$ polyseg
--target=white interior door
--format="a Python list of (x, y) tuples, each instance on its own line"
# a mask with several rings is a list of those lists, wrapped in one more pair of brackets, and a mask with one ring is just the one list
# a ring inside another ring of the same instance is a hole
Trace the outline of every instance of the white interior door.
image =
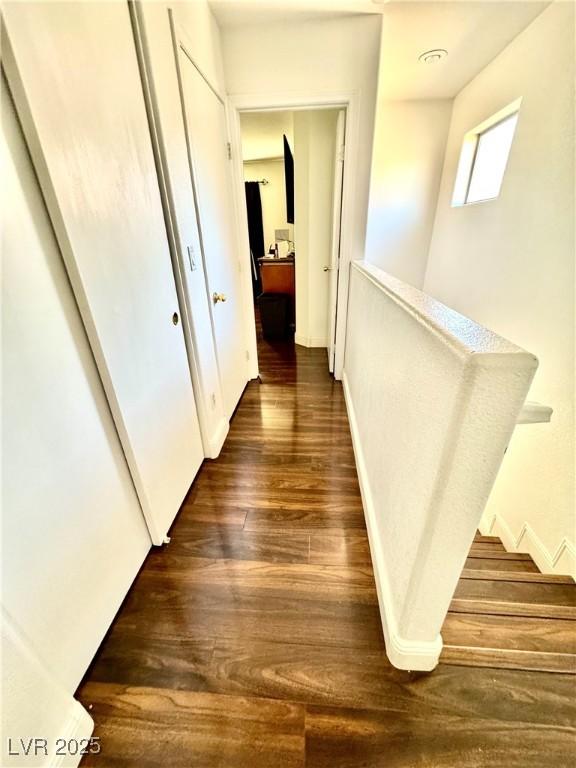
[(3, 39), (4, 64), (54, 227), (153, 542), (161, 543), (203, 459), (203, 453), (171, 264), (128, 8), (126, 3), (12, 3), (2, 9), (10, 45)]
[(340, 242), (342, 199), (344, 159), (345, 151), (345, 111), (343, 110), (338, 113), (336, 133), (336, 147), (334, 167), (333, 202), (333, 217), (329, 293), (329, 371), (334, 373), (336, 324), (337, 309), (338, 275), (340, 252)]
[(234, 234), (234, 213), (231, 196), (231, 173), (229, 168), (228, 143), (224, 103), (221, 98), (196, 67), (185, 48), (180, 43), (178, 51), (186, 127), (207, 283), (225, 412), (228, 417), (232, 415), (248, 379), (243, 315), (241, 274)]

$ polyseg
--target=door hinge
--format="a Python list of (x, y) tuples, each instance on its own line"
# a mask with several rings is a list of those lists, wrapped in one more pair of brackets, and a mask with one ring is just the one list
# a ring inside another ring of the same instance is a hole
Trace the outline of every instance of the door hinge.
[(227, 142), (227, 155), (228, 159), (232, 159), (232, 155), (231, 144), (230, 142)]

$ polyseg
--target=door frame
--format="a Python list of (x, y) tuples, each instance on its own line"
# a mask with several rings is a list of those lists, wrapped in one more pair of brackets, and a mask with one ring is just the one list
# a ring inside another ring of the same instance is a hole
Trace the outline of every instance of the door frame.
[[(252, 296), (249, 256), (250, 252), (244, 186), (240, 116), (241, 112), (289, 111), (323, 109), (344, 109), (346, 113), (346, 132), (340, 239), (340, 267), (338, 271), (338, 296), (336, 308), (336, 318), (334, 378), (342, 380), (346, 331), (350, 264), (353, 259), (354, 206), (356, 186), (355, 175), (346, 170), (355, 167), (359, 150), (359, 93), (354, 92), (321, 93), (301, 95), (289, 94), (244, 94), (230, 95), (227, 100), (227, 110), (234, 176), (233, 191), (236, 213), (237, 234), (240, 250), (245, 254), (243, 268), (245, 296)], [(253, 307), (245, 313), (247, 321), (251, 326), (251, 332), (246, 329), (246, 338), (250, 346), (250, 378), (258, 376), (258, 364)], [(251, 299), (248, 306), (254, 307)]]
[(337, 117), (336, 134), (336, 142), (334, 162), (334, 173), (332, 213), (332, 237), (329, 270), (329, 278), (330, 282), (328, 298), (329, 302), (329, 332), (328, 363), (330, 372), (334, 373), (336, 342), (337, 303), (338, 297), (338, 273), (340, 265), (341, 239), (342, 198), (343, 186), (345, 152), (346, 140), (346, 114), (345, 110), (340, 110)]

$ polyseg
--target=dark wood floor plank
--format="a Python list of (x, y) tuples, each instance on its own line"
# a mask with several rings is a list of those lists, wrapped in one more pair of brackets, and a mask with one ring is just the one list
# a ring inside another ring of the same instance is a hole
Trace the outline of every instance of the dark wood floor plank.
[(175, 579), (157, 577), (149, 571), (142, 573), (115, 622), (135, 635), (149, 631), (152, 620), (155, 632), (172, 636), (183, 632), (199, 639), (257, 639), (273, 641), (283, 637), (294, 643), (305, 644), (309, 643), (358, 648), (383, 648), (381, 620), (376, 602), (335, 599), (325, 600), (313, 599), (304, 591), (295, 595), (272, 594), (257, 588), (235, 588), (204, 583), (193, 589), (176, 575)]
[(96, 721), (95, 736), (101, 736), (102, 754), (84, 757), (82, 765), (95, 767), (152, 768), (168, 764), (172, 768), (247, 766), (254, 768), (304, 768), (304, 731), (305, 713), (302, 707), (286, 702), (166, 689), (122, 686), (117, 684), (89, 683), (81, 690), (80, 699), (91, 711)]
[(154, 626), (147, 632), (125, 631), (123, 623), (116, 623), (111, 630), (100, 652), (97, 656), (89, 672), (89, 681), (94, 682), (107, 682), (133, 686), (154, 687), (178, 690), (190, 690), (201, 691), (207, 689), (206, 679), (212, 660), (215, 643), (213, 639), (191, 638), (180, 633), (170, 634), (159, 634)]
[(541, 768), (545, 765), (553, 765), (559, 768), (573, 768), (574, 729), (557, 726), (539, 726), (532, 723), (506, 722), (491, 719), (433, 716), (422, 711), (417, 715), (404, 715), (396, 711), (354, 710), (320, 707), (308, 707), (306, 714), (306, 765), (316, 768), (457, 768), (487, 768), (491, 766), (505, 766), (509, 768)]
[(189, 505), (185, 502), (180, 511), (177, 519), (171, 531), (171, 535), (175, 535), (176, 531), (185, 529), (187, 526), (208, 525), (231, 526), (239, 528), (243, 528), (246, 518), (246, 510), (229, 505), (225, 506), (205, 505), (197, 504), (193, 505)]
[(173, 531), (170, 544), (157, 552), (150, 558), (150, 565), (155, 566), (165, 560), (165, 556), (192, 557), (244, 560), (255, 560), (268, 562), (307, 563), (309, 559), (310, 539), (309, 534), (295, 533), (287, 533), (282, 537), (262, 532), (239, 531), (229, 526), (215, 526), (203, 525), (181, 531), (180, 526)]
[(330, 528), (344, 530), (355, 529), (365, 531), (364, 515), (361, 510), (347, 510), (344, 505), (332, 504), (325, 508), (307, 509), (258, 509), (247, 512), (244, 528), (249, 531), (278, 531), (291, 530), (312, 531), (325, 528)]
[(364, 531), (357, 534), (339, 535), (328, 535), (322, 531), (310, 533), (310, 562), (316, 564), (339, 565), (371, 565), (371, 559), (368, 538)]
[(205, 586), (226, 589), (237, 597), (244, 593), (248, 595), (260, 595), (263, 603), (272, 600), (274, 596), (317, 601), (346, 601), (358, 603), (376, 604), (376, 595), (372, 566), (310, 565), (306, 563), (265, 562), (240, 559), (226, 559), (192, 558), (173, 555), (166, 552), (151, 563), (146, 575), (150, 582), (155, 578), (159, 590), (167, 575), (172, 587), (178, 588), (180, 594), (184, 597)]

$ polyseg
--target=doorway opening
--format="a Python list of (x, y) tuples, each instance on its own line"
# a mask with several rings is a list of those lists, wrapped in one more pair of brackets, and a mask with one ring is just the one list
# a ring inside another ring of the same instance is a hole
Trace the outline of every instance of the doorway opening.
[(334, 371), (337, 312), (346, 111), (344, 107), (253, 110), (239, 112), (244, 186), (249, 237), (252, 296), (254, 303), (260, 374), (265, 380), (267, 363), (279, 357), (304, 357), (307, 349), (326, 350), (326, 364), (330, 372)]

